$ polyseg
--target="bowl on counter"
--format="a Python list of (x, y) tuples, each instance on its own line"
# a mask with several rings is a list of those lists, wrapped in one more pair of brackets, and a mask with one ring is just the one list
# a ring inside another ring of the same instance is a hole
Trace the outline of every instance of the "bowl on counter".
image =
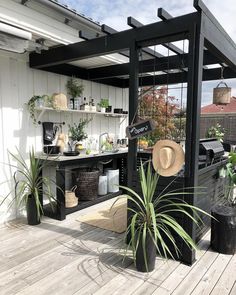
[(58, 155), (60, 152), (60, 147), (55, 145), (47, 145), (49, 146), (44, 146), (43, 149), (44, 153), (48, 154), (49, 155)]

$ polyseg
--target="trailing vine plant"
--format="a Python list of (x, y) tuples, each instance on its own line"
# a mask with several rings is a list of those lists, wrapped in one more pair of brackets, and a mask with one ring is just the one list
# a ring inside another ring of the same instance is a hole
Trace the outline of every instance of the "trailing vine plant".
[(27, 103), (27, 107), (30, 114), (31, 119), (32, 119), (34, 124), (38, 123), (37, 122), (36, 117), (36, 111), (35, 109), (37, 105), (37, 103), (41, 98), (43, 101), (45, 106), (52, 108), (54, 108), (53, 103), (53, 101), (52, 96), (44, 95), (35, 95), (31, 97)]

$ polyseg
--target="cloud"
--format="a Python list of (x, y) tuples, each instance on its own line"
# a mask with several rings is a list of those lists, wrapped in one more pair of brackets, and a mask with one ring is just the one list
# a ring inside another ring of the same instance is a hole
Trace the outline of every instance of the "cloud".
[[(120, 31), (129, 28), (127, 25), (127, 17), (131, 16), (143, 23), (146, 24), (160, 21), (157, 16), (157, 9), (161, 7), (168, 11), (172, 16), (178, 16), (196, 11), (193, 7), (193, 0), (168, 0), (170, 1), (162, 0), (151, 0), (147, 1), (143, 0), (70, 0), (58, 0), (62, 3), (66, 4), (89, 17), (93, 17), (93, 20), (98, 21), (102, 24), (106, 24), (111, 27)], [(236, 7), (235, 0), (205, 0), (205, 3), (210, 10), (234, 41), (236, 43), (236, 21), (235, 23)], [(204, 105), (212, 103), (212, 89), (217, 86), (217, 81), (211, 82), (204, 82), (203, 87), (202, 104)], [(232, 88), (232, 95), (236, 95), (236, 82), (233, 80), (227, 81)]]

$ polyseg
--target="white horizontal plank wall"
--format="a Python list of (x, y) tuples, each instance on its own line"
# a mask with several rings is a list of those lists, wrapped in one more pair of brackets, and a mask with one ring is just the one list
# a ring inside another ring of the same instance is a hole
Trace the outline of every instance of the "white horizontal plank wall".
[[(42, 151), (42, 125), (33, 125), (31, 118), (25, 104), (34, 95), (51, 94), (55, 92), (62, 92), (66, 94), (66, 89), (65, 85), (68, 77), (29, 68), (27, 55), (11, 54), (0, 50), (0, 136), (1, 140), (0, 145), (1, 149), (0, 156), (0, 167), (1, 171), (0, 178), (0, 183), (12, 179), (13, 172), (8, 165), (2, 163), (9, 163), (9, 157), (8, 150), (15, 153), (17, 147), (23, 156), (27, 158), (28, 151), (33, 146), (37, 152)], [(100, 133), (107, 132), (117, 137), (125, 137), (125, 128), (127, 124), (127, 119), (121, 124), (122, 119), (114, 118), (108, 118), (101, 115), (92, 115), (51, 112), (45, 112), (40, 121), (63, 122), (67, 123), (63, 128), (63, 132), (67, 133), (68, 128), (68, 124), (79, 122), (80, 118), (93, 118), (87, 127), (88, 136), (93, 138), (97, 143)], [(127, 89), (124, 90), (88, 81), (80, 80), (84, 87), (83, 95), (87, 98), (91, 97), (94, 98), (96, 104), (103, 98), (109, 98), (109, 101), (113, 108), (118, 107), (128, 110), (128, 98)], [(6, 206), (0, 206), (0, 223), (4, 222), (5, 220), (15, 218), (17, 215), (15, 206), (6, 213)], [(13, 187), (12, 181), (8, 183), (0, 185), (0, 198), (6, 195)]]

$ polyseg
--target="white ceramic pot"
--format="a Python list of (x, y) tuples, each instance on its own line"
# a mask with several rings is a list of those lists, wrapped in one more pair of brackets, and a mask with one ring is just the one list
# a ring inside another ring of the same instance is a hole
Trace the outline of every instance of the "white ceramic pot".
[(100, 176), (99, 177), (98, 191), (98, 195), (106, 195), (107, 193), (107, 175), (102, 175)]
[(105, 113), (106, 112), (106, 108), (102, 107), (101, 107), (100, 111), (101, 113)]
[(119, 169), (108, 169), (106, 172), (107, 178), (107, 182), (108, 192), (111, 193), (118, 192), (119, 190)]

